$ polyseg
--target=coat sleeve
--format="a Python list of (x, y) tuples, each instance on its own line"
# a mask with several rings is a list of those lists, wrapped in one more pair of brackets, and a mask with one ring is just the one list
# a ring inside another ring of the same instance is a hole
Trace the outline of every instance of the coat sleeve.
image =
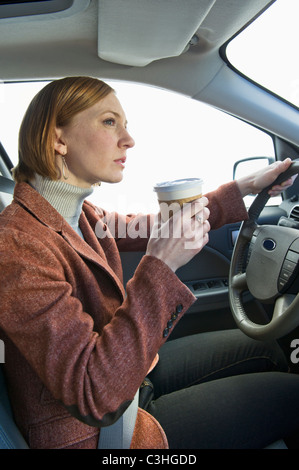
[(209, 221), (212, 229), (216, 229), (226, 224), (237, 222), (248, 219), (248, 214), (245, 206), (237, 183), (234, 181), (220, 186), (217, 190), (210, 192), (205, 195), (209, 201), (210, 216)]

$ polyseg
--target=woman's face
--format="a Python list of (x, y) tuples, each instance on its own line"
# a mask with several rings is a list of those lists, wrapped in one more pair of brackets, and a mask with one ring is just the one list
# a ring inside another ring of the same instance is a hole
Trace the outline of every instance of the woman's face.
[[(100, 181), (114, 183), (121, 181), (123, 176), (123, 171), (125, 167), (126, 155), (127, 150), (134, 146), (134, 141), (129, 134), (126, 128), (126, 118), (123, 110), (115, 94), (111, 93), (91, 107), (75, 115), (70, 124), (56, 129), (56, 137), (55, 146), (56, 154), (63, 155), (65, 152), (65, 158), (69, 172), (67, 183), (83, 187), (88, 187)], [(58, 157), (59, 164), (61, 169), (61, 158)]]

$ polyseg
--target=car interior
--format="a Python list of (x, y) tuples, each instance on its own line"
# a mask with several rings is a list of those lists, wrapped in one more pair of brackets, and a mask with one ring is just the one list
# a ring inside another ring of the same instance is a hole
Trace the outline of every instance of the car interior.
[[(258, 81), (231, 62), (229, 52), (236, 39), (282, 4), (286, 13), (291, 2), (283, 0), (173, 0), (39, 0), (35, 1), (0, 1), (0, 161), (0, 212), (8, 205), (13, 198), (14, 184), (11, 171), (16, 161), (5, 143), (9, 124), (7, 116), (8, 110), (14, 114), (19, 102), (12, 103), (7, 98), (6, 87), (32, 83), (36, 84), (67, 76), (87, 75), (114, 82), (116, 90), (119, 83), (129, 84), (133, 90), (140, 85), (167, 91), (214, 110), (264, 136), (270, 141), (271, 152), (267, 154), (257, 138), (255, 145), (256, 153), (252, 153), (249, 140), (241, 141), (244, 148), (248, 147), (248, 154), (236, 154), (226, 165), (231, 179), (250, 164), (267, 164), (290, 157), (293, 161), (290, 174), (295, 175), (299, 172), (299, 103)], [(229, 224), (210, 232), (208, 245), (186, 265), (179, 269), (177, 274), (196, 296), (197, 300), (173, 331), (168, 340), (201, 332), (239, 328), (252, 337), (262, 339), (275, 338), (281, 343), (292, 372), (299, 373), (297, 356), (293, 345), (299, 334), (298, 280), (299, 240), (299, 177), (279, 200), (271, 201), (263, 194), (249, 198), (249, 222)], [(14, 423), (2, 363), (0, 367), (0, 449), (25, 449), (29, 447)], [(121, 252), (125, 283), (131, 278), (144, 252)], [(214, 153), (220, 154), (224, 138), (212, 127), (207, 137), (212, 164)], [(194, 139), (201, 140), (201, 118), (198, 112), (195, 123)], [(228, 136), (228, 148), (239, 139), (238, 132), (234, 131)], [(299, 95), (299, 78), (293, 75), (293, 96)], [(254, 48), (251, 57), (243, 51), (241, 60), (251, 62), (257, 57)], [(279, 256), (273, 247), (263, 245), (265, 238), (280, 246)], [(221, 177), (223, 169), (215, 162), (212, 173)], [(199, 169), (205, 165), (202, 156), (194, 152), (193, 160), (202, 158)], [(164, 176), (155, 168), (155, 178), (160, 181)], [(184, 174), (184, 157), (178, 164)], [(273, 59), (263, 56), (264, 64)], [(261, 271), (262, 264), (266, 264), (266, 272)], [(140, 155), (141, 165), (146, 164)]]

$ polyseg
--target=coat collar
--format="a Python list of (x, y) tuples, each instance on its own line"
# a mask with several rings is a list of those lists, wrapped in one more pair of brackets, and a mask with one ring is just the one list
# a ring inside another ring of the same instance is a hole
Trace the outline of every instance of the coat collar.
[(62, 229), (64, 220), (62, 216), (33, 188), (27, 183), (18, 183), (15, 185), (14, 196), (14, 200), (25, 208), (42, 223), (57, 232), (62, 232)]
[(110, 267), (107, 261), (105, 253), (90, 225), (84, 212), (82, 212), (80, 219), (80, 227), (84, 236), (89, 243), (85, 242), (65, 220), (52, 206), (49, 202), (44, 199), (36, 190), (26, 183), (17, 183), (14, 192), (14, 200), (22, 206), (44, 225), (48, 227), (52, 230), (60, 234), (69, 245), (82, 257), (96, 264), (109, 275), (117, 286), (123, 298), (125, 297), (125, 291), (121, 280)]

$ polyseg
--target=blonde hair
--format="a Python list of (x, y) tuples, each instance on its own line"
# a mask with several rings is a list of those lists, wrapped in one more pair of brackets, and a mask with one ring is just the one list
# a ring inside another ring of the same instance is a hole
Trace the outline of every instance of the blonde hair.
[(23, 118), (19, 132), (19, 160), (17, 165), (13, 170), (13, 176), (16, 182), (22, 182), (31, 180), (36, 173), (54, 180), (58, 180), (58, 174), (55, 159), (54, 141), (55, 135), (55, 127), (61, 127), (67, 125), (76, 114), (90, 107), (114, 91), (109, 85), (102, 81), (91, 77), (65, 77), (51, 82), (38, 92), (31, 102)]

